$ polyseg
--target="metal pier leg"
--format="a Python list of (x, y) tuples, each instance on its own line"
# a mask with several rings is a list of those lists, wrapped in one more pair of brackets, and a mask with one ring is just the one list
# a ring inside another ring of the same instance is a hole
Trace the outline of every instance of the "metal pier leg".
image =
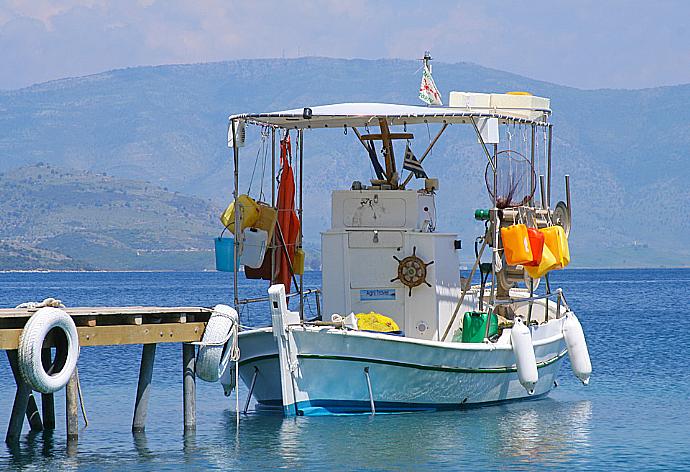
[[(253, 376), (246, 402), (244, 408), (243, 413), (246, 414), (248, 410), (255, 385), (259, 370), (258, 367), (254, 366), (254, 372)], [(237, 384), (234, 388), (238, 388)]]
[(368, 390), (370, 402), (370, 407), (372, 416), (376, 415), (375, 405), (373, 397), (373, 393), (370, 378), (369, 371), (369, 367), (365, 367), (364, 370), (365, 375), (367, 383)]
[(68, 443), (72, 442), (76, 443), (78, 439), (78, 429), (79, 425), (78, 418), (78, 388), (77, 384), (78, 380), (78, 371), (76, 367), (66, 387), (66, 426)]
[(184, 342), (182, 346), (183, 358), (183, 397), (184, 429), (185, 432), (193, 432), (196, 428), (196, 414), (195, 399), (196, 395), (195, 372), (195, 346)]
[(142, 353), (136, 397), (132, 426), (132, 433), (139, 433), (144, 432), (148, 407), (156, 348), (157, 344), (143, 344)]
[[(47, 430), (55, 430), (55, 415), (54, 396), (52, 393), (48, 394), (41, 393), (41, 403), (43, 418), (43, 427)], [(52, 363), (51, 352), (51, 348), (44, 348), (41, 355), (44, 368)]]

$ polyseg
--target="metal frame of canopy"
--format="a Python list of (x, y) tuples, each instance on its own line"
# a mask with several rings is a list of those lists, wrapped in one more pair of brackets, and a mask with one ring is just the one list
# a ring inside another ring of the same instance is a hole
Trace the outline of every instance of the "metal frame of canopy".
[[(275, 177), (275, 129), (297, 130), (299, 151), (299, 177), (298, 214), (300, 225), (298, 244), (302, 246), (303, 202), (303, 130), (308, 129), (328, 128), (333, 129), (353, 129), (358, 139), (365, 144), (356, 127), (381, 126), (403, 126), (421, 124), (443, 124), (442, 128), (430, 143), (419, 161), (422, 162), (448, 126), (452, 124), (471, 124), (483, 149), (485, 155), (494, 172), (494, 196), (497, 184), (496, 173), (498, 145), (494, 144), (491, 150), (486, 146), (478, 125), (478, 119), (496, 118), (500, 124), (519, 124), (531, 126), (531, 144), (530, 161), (533, 168), (535, 161), (535, 135), (538, 127), (548, 130), (546, 191), (542, 188), (542, 205), (549, 209), (551, 192), (551, 170), (552, 124), (548, 122), (551, 109), (527, 108), (476, 109), (471, 110), (376, 103), (346, 103), (266, 113), (230, 115), (228, 137), (233, 149), (234, 175), (234, 202), (237, 209), (239, 193), (239, 165), (238, 124), (241, 120), (248, 124), (271, 127), (272, 131), (272, 172)], [(234, 236), (234, 304), (239, 314), (238, 274), (241, 237)], [(304, 302), (303, 275), (299, 277), (300, 318), (304, 320)], [(240, 227), (239, 212), (235, 211), (235, 229)], [(275, 189), (272, 183), (272, 204), (275, 204)], [(519, 115), (532, 112), (534, 118), (527, 118)], [(491, 298), (495, 297), (495, 283), (492, 283)], [(493, 281), (496, 280), (495, 264), (492, 264)], [(495, 232), (499, 230), (499, 221), (494, 221)], [(407, 175), (402, 188), (409, 182), (411, 175)], [(498, 211), (493, 211), (494, 219), (498, 219)], [(532, 193), (535, 184), (532, 180)], [(473, 275), (476, 263), (469, 278)]]

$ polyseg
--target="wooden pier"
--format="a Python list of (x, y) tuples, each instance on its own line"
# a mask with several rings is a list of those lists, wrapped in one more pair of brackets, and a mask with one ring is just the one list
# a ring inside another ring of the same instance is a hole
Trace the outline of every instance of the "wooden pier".
[[(80, 346), (95, 346), (143, 344), (132, 426), (132, 433), (144, 432), (156, 349), (158, 343), (182, 343), (182, 375), (184, 423), (184, 432), (194, 431), (196, 426), (196, 391), (195, 346), (187, 343), (200, 341), (212, 312), (211, 308), (193, 307), (154, 307), (134, 306), (130, 307), (84, 307), (64, 309), (76, 324)], [(0, 349), (6, 351), (17, 388), (6, 436), (6, 443), (16, 443), (21, 435), (25, 415), (32, 431), (55, 428), (55, 412), (53, 394), (41, 394), (41, 410), (40, 414), (33, 391), (20, 374), (18, 356), (19, 341), (24, 326), (37, 309), (0, 309)], [(68, 443), (76, 444), (78, 436), (78, 373), (76, 368), (66, 387), (66, 424)], [(50, 364), (51, 348), (55, 346), (55, 341), (49, 334), (43, 343), (42, 356), (46, 364)]]

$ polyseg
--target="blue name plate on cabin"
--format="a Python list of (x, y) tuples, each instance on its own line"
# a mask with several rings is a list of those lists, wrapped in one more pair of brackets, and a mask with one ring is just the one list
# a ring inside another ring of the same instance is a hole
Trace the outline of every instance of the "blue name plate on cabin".
[(396, 300), (396, 289), (361, 289), (360, 292), (360, 301), (371, 301), (392, 300)]

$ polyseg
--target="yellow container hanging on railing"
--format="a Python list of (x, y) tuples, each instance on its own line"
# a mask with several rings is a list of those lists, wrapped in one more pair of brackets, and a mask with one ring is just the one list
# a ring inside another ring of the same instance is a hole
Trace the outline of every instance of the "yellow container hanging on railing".
[(549, 249), (554, 256), (558, 264), (557, 268), (564, 268), (569, 264), (570, 260), (569, 246), (568, 245), (567, 237), (563, 228), (559, 225), (555, 225), (540, 229), (545, 238), (544, 243)]
[(559, 268), (559, 263), (549, 248), (548, 245), (544, 244), (543, 248), (540, 262), (538, 266), (523, 266), (525, 270), (531, 278), (535, 279), (539, 278), (543, 276), (550, 271)]
[(531, 250), (527, 228), (525, 224), (516, 224), (510, 226), (501, 228), (501, 235), (505, 256), (506, 263), (509, 265), (519, 265), (528, 263), (533, 260), (533, 255)]
[[(240, 226), (241, 230), (251, 227), (256, 223), (260, 215), (259, 205), (248, 195), (242, 194), (237, 198), (240, 209)], [(235, 234), (235, 221), (234, 200), (221, 215), (220, 219), (222, 223), (231, 233)]]
[(305, 252), (302, 247), (297, 247), (295, 253), (293, 263), (294, 274), (299, 275), (303, 275), (305, 267)]

